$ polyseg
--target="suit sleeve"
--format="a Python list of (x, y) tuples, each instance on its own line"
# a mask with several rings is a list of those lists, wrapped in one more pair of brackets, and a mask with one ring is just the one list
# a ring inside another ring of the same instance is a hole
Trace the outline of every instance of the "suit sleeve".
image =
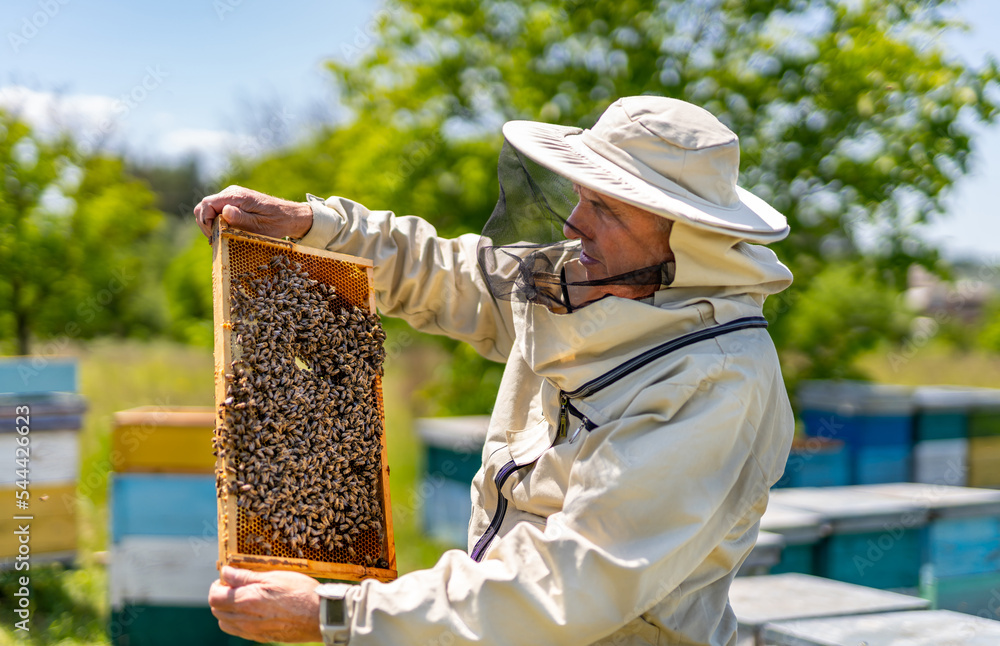
[(469, 343), (486, 358), (503, 362), (510, 353), (514, 335), (510, 302), (493, 298), (477, 264), (477, 246), (481, 236), (470, 234), (454, 239), (440, 238), (429, 222), (413, 216), (398, 217), (387, 211), (372, 211), (353, 201), (333, 196), (325, 201), (309, 196), (309, 202), (313, 210), (313, 226), (299, 244), (371, 259), (374, 263), (373, 279), (378, 309), (384, 315), (403, 318), (415, 328), (428, 333), (445, 335)]
[[(353, 609), (352, 644), (587, 644), (608, 636), (666, 599), (689, 594), (686, 582), (696, 569), (712, 580), (730, 577), (751, 549), (770, 485), (781, 469), (775, 466), (790, 437), (789, 418), (760, 411), (747, 387), (734, 384), (683, 381), (679, 384), (657, 383), (643, 390), (621, 418), (601, 426), (587, 435), (573, 464), (562, 510), (550, 516), (544, 528), (521, 522), (493, 543), (479, 564), (460, 551), (447, 551), (433, 568), (408, 574), (391, 583), (366, 581), (349, 593)], [(726, 604), (724, 591), (717, 605), (708, 604), (685, 621), (702, 622), (700, 629), (711, 634)]]

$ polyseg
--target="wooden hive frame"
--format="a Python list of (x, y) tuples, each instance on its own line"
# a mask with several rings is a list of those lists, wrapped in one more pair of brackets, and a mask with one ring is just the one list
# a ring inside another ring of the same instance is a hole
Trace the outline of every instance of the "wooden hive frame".
[[(338, 297), (370, 313), (375, 314), (374, 292), (371, 287), (373, 266), (370, 260), (304, 247), (293, 243), (228, 227), (218, 217), (212, 234), (215, 370), (216, 434), (224, 432), (225, 407), (221, 405), (227, 397), (227, 373), (234, 359), (235, 341), (232, 337), (230, 297), (235, 277), (277, 255), (284, 255), (303, 266), (311, 279), (336, 287)], [(381, 378), (376, 376), (374, 388), (377, 397), (378, 415), (382, 423), (379, 493), (383, 515), (381, 532), (370, 529), (360, 536), (359, 548), (381, 555), (376, 566), (353, 562), (346, 552), (307, 548), (303, 555), (268, 555), (245, 538), (261, 520), (253, 517), (237, 505), (238, 497), (228, 492), (236, 477), (228, 468), (231, 456), (220, 453), (216, 461), (218, 488), (219, 566), (225, 565), (254, 570), (287, 570), (300, 572), (319, 578), (355, 581), (370, 578), (385, 581), (395, 579), (397, 575), (389, 490), (389, 472), (386, 453)]]

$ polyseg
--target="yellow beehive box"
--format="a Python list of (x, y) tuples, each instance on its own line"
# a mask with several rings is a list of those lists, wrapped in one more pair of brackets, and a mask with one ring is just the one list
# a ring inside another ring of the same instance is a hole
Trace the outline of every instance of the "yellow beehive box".
[[(0, 561), (7, 567), (16, 566), (16, 557), (25, 554), (21, 539), (25, 537), (30, 561), (47, 557), (71, 557), (77, 546), (77, 509), (76, 484), (71, 482), (28, 485), (28, 508), (0, 515)], [(7, 485), (0, 487), (0, 499), (15, 501), (15, 491), (22, 491), (15, 486)]]
[(217, 218), (213, 238), (213, 293), (215, 322), (216, 474), (219, 499), (219, 563), (257, 570), (293, 570), (319, 577), (345, 580), (394, 579), (397, 575), (392, 526), (381, 389), (382, 333), (375, 311), (371, 261), (303, 247), (293, 243), (230, 229)]
[(154, 472), (209, 473), (214, 471), (216, 458), (213, 454), (212, 441), (215, 424), (215, 410), (208, 407), (170, 408), (147, 406), (116, 412), (113, 418), (112, 444), (110, 457), (113, 469), (118, 472)]
[(968, 453), (969, 467), (968, 487), (984, 487), (993, 488), (1000, 487), (1000, 435), (990, 437), (973, 437), (969, 439), (969, 449)]

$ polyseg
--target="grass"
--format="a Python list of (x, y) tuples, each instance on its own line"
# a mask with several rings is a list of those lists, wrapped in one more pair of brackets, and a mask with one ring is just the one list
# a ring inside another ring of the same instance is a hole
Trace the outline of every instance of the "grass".
[(901, 349), (884, 349), (867, 354), (858, 361), (857, 365), (875, 382), (915, 386), (920, 385), (957, 385), (996, 388), (1000, 383), (1000, 355), (980, 352), (959, 352), (944, 344), (931, 342), (920, 346), (907, 346)]
[[(73, 349), (80, 361), (80, 389), (90, 405), (81, 434), (81, 468), (78, 486), (79, 516), (79, 556), (73, 567), (33, 564), (30, 571), (33, 605), (30, 634), (13, 631), (13, 619), (6, 618), (0, 626), (0, 646), (19, 644), (73, 646), (90, 646), (109, 643), (108, 579), (105, 566), (109, 524), (107, 498), (110, 442), (113, 412), (140, 406), (213, 406), (214, 398), (212, 351), (160, 341), (150, 343), (114, 340), (92, 342)], [(412, 500), (421, 471), (421, 448), (412, 430), (411, 394), (427, 371), (428, 356), (417, 348), (387, 361), (383, 387), (390, 472), (390, 494), (396, 502)], [(445, 547), (425, 538), (421, 532), (418, 514), (403, 514), (393, 518), (398, 570), (403, 573), (432, 565)], [(11, 608), (19, 572), (0, 572), (0, 607)]]

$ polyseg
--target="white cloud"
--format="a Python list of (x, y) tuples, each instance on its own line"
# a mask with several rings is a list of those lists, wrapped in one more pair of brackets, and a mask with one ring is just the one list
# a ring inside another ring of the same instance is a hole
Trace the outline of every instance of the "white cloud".
[(85, 149), (96, 147), (136, 151), (142, 157), (174, 161), (193, 156), (198, 157), (206, 174), (216, 174), (224, 170), (234, 155), (252, 156), (262, 152), (263, 145), (252, 137), (223, 130), (188, 128), (169, 128), (176, 121), (167, 113), (156, 114), (153, 132), (143, 132), (127, 122), (129, 109), (120, 99), (108, 96), (37, 91), (23, 86), (11, 85), (0, 87), (0, 108), (16, 115), (31, 125), (39, 135), (46, 137), (69, 131)]
[(107, 96), (87, 94), (63, 94), (52, 92), (43, 92), (20, 86), (13, 85), (0, 88), (0, 108), (19, 116), (44, 136), (50, 136), (66, 130), (76, 133), (97, 129), (113, 120), (118, 110), (118, 100)]
[(242, 156), (260, 154), (252, 137), (222, 130), (187, 128), (180, 128), (161, 133), (154, 137), (149, 147), (155, 156), (169, 160), (176, 161), (193, 156), (198, 158), (203, 173), (207, 176), (216, 176), (226, 171), (232, 158), (238, 155)]

